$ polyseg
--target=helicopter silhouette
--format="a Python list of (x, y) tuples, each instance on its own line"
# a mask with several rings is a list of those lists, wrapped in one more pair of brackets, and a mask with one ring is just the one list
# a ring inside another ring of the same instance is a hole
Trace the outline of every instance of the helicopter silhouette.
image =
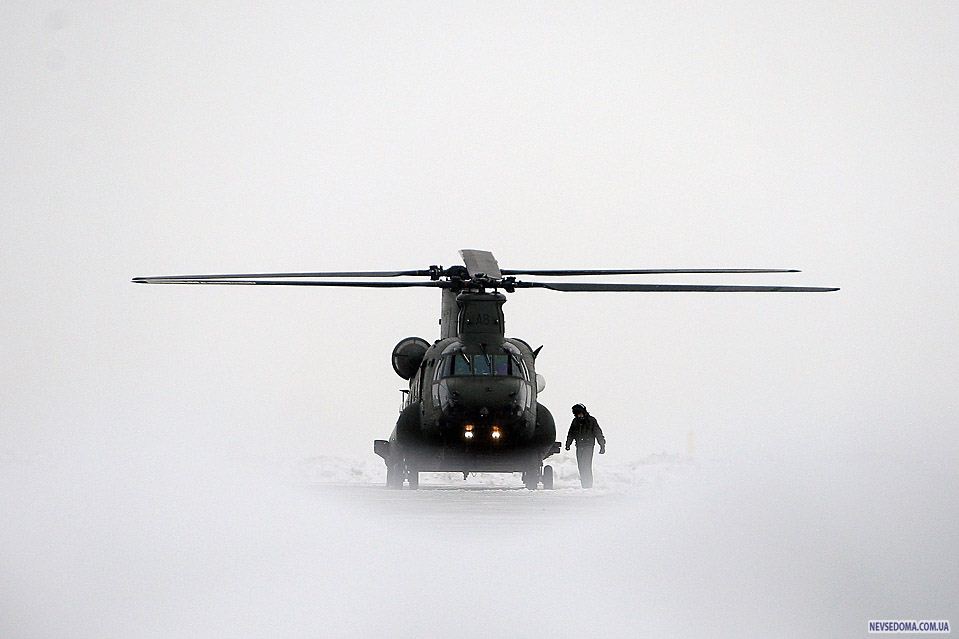
[[(545, 379), (536, 370), (536, 359), (543, 346), (533, 349), (525, 340), (505, 335), (503, 306), (507, 298), (500, 290), (510, 294), (520, 289), (539, 288), (564, 292), (829, 292), (839, 288), (811, 287), (561, 282), (551, 281), (519, 281), (517, 274), (548, 277), (669, 274), (784, 273), (800, 272), (794, 269), (572, 269), (560, 270), (501, 269), (491, 251), (464, 249), (460, 251), (464, 264), (446, 268), (436, 265), (421, 270), (188, 275), (135, 277), (132, 282), (152, 284), (256, 285), (387, 288), (425, 287), (441, 289), (440, 338), (432, 343), (420, 337), (406, 337), (392, 349), (393, 371), (407, 382), (399, 417), (388, 440), (374, 440), (374, 451), (387, 465), (387, 487), (417, 489), (421, 472), (477, 472), (521, 472), (524, 485), (531, 490), (553, 487), (553, 469), (542, 462), (560, 450), (553, 415), (537, 398), (545, 387)], [(427, 281), (395, 281), (325, 280), (325, 278), (364, 278), (429, 277)]]

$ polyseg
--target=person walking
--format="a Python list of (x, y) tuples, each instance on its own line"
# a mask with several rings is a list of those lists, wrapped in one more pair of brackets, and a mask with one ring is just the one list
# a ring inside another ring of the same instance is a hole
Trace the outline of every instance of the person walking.
[(576, 443), (576, 455), (582, 488), (591, 488), (593, 483), (592, 468), (592, 461), (595, 444), (599, 443), (599, 454), (605, 454), (606, 439), (596, 419), (589, 414), (584, 404), (576, 404), (571, 408), (574, 416), (568, 433), (565, 448), (568, 452), (574, 439)]

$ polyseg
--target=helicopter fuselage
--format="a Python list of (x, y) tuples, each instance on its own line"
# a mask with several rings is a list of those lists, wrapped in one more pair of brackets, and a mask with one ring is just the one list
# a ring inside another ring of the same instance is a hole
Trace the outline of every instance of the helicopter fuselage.
[(524, 340), (505, 337), (502, 306), (506, 298), (497, 292), (464, 292), (455, 297), (458, 308), (456, 334), (441, 338), (427, 347), (410, 378), (405, 404), (384, 455), (387, 465), (403, 463), (410, 471), (476, 471), (525, 472), (538, 467), (554, 446), (555, 426), (548, 410), (537, 402), (538, 380), (535, 370), (535, 354)]

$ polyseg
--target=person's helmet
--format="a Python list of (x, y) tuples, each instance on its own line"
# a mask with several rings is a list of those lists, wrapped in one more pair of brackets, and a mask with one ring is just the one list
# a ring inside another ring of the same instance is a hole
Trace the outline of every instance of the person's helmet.
[(587, 413), (586, 407), (582, 404), (575, 404), (572, 408), (573, 415), (574, 414), (584, 413), (583, 414)]

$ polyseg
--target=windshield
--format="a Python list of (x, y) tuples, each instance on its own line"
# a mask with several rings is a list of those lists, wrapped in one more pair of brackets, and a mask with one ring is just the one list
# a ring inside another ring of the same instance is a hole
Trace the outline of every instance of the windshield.
[(525, 378), (524, 367), (509, 354), (476, 354), (470, 355), (462, 353), (457, 353), (450, 355), (444, 356), (441, 368), (444, 376), (512, 376)]

